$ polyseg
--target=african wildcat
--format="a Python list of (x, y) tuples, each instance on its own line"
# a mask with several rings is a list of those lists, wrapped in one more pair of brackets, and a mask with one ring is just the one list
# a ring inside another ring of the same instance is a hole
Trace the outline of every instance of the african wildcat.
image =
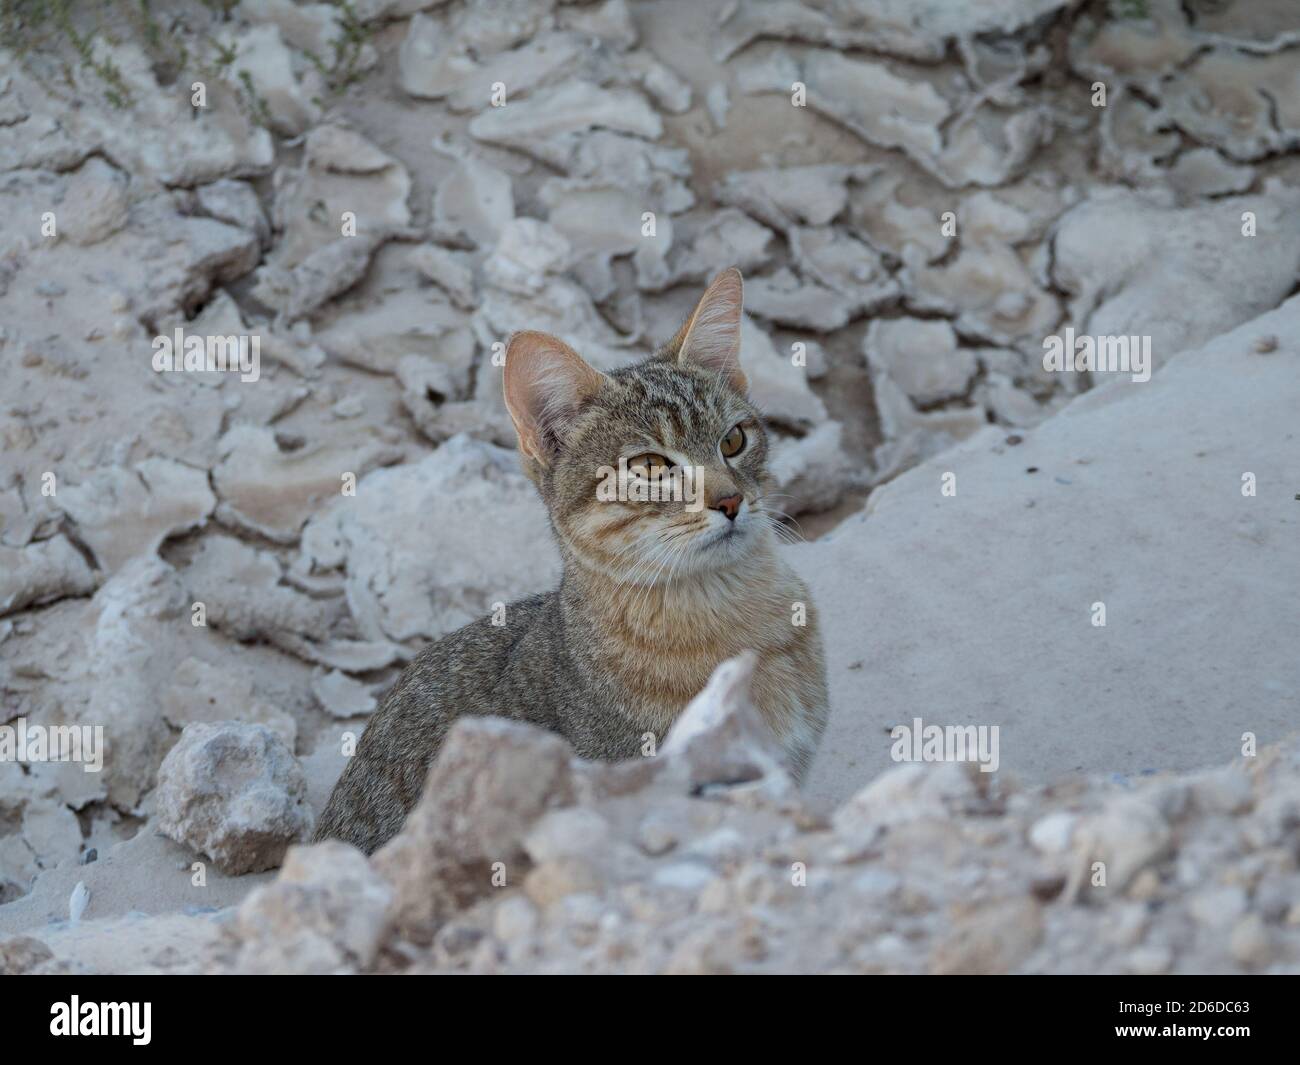
[[(516, 333), (507, 345), (504, 396), (518, 435), (523, 466), (545, 501), (564, 565), (560, 588), (507, 606), (504, 626), (483, 618), (425, 648), (408, 666), (369, 723), (320, 820), (315, 839), (340, 838), (370, 853), (394, 835), (417, 800), (430, 764), (457, 715), (503, 715), (559, 732), (586, 759), (618, 760), (638, 756), (648, 732), (660, 740), (720, 662), (749, 648), (760, 655), (753, 686), (756, 704), (777, 734), (796, 779), (806, 773), (829, 712), (817, 619), (803, 585), (776, 555), (773, 518), (765, 507), (767, 438), (739, 364), (743, 282), (737, 269), (717, 276), (675, 338), (649, 360), (603, 375), (555, 337), (535, 332)], [(623, 500), (599, 488), (626, 459)], [(666, 486), (658, 501), (643, 500), (651, 484)]]

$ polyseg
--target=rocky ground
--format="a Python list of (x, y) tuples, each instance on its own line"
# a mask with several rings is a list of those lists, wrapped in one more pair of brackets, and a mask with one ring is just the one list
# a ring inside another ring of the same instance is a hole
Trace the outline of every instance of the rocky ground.
[[(1300, 23), (1287, 0), (902, 4), (873, 0), (716, 3), (366, 0), (349, 5), (168, 3), (148, 24), (5, 27), (0, 103), (0, 723), (102, 725), (104, 770), (0, 760), (0, 932), (0, 970), (1296, 971), (1300, 961), (1300, 711), (1295, 410), (1300, 409)], [(556, 578), (541, 506), (517, 468), (493, 352), (518, 327), (555, 331), (602, 368), (640, 357), (673, 332), (709, 275), (734, 263), (746, 273), (745, 371), (778, 436), (773, 468), (808, 542), (790, 550), (823, 614), (832, 692), (832, 727), (807, 792), (794, 794), (749, 728), (743, 662), (722, 672), (679, 739), (654, 760), (616, 768), (574, 764), (554, 738), (489, 721), (463, 725), (432, 773), (438, 796), (373, 860), (337, 845), (297, 849), (378, 697), (421, 644)], [(889, 727), (914, 719), (1001, 727), (1001, 772), (891, 762)], [(1044, 370), (1043, 340), (1069, 326), (1081, 333), (1151, 337), (1151, 381)], [(261, 376), (154, 372), (155, 337), (258, 335)]]
[[(99, 883), (139, 882), (165, 868), (123, 853), (42, 881), (24, 914), (31, 928), (0, 942), (0, 969), (18, 973), (110, 971), (200, 973), (473, 972), (724, 972), (1043, 973), (1295, 972), (1300, 963), (1300, 745), (1293, 741), (1224, 767), (1125, 785), (1084, 779), (1024, 792), (967, 762), (891, 768), (825, 818), (812, 812), (777, 765), (747, 691), (752, 659), (724, 663), (656, 758), (612, 765), (579, 762), (553, 734), (499, 719), (465, 719), (455, 727), (403, 832), (369, 859), (338, 842), (290, 848), (276, 877), (249, 890), (238, 906), (36, 923), (67, 906), (67, 881), (84, 876), (71, 897), (96, 897)], [(262, 776), (223, 789), (224, 812), (188, 835), (233, 871), (257, 867), (257, 850), (293, 835), (264, 798), (272, 777), (289, 797), (304, 789), (283, 748)], [(164, 765), (164, 784), (189, 799), (203, 793), (220, 731), (227, 762), (273, 738), (265, 726), (191, 726)], [(252, 805), (266, 818), (254, 833), (242, 815)], [(186, 858), (178, 851), (173, 875), (189, 878)], [(189, 898), (211, 903), (207, 889), (194, 886)]]

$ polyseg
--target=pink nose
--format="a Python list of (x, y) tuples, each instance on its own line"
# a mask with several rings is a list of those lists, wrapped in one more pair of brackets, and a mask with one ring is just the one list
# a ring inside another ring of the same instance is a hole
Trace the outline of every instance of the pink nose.
[(713, 505), (712, 509), (718, 510), (725, 514), (728, 519), (734, 521), (739, 511), (743, 498), (741, 494), (734, 494), (717, 500)]

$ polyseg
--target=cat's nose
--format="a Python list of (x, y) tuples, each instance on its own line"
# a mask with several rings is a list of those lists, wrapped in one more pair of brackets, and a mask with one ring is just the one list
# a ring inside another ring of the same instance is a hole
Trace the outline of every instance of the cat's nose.
[(718, 499), (712, 506), (712, 509), (721, 511), (729, 520), (734, 521), (739, 511), (743, 498), (742, 494), (735, 494)]

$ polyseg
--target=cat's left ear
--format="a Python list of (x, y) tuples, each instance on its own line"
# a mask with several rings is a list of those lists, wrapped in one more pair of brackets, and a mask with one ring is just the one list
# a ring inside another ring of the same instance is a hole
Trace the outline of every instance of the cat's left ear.
[(508, 341), (504, 371), (504, 399), (518, 435), (520, 451), (526, 456), (544, 466), (549, 464), (565, 434), (568, 423), (585, 401), (595, 394), (606, 380), (604, 375), (590, 366), (564, 342), (548, 334), (535, 331), (522, 331), (512, 335)]
[(739, 358), (743, 301), (743, 283), (740, 271), (733, 266), (719, 274), (711, 283), (673, 342), (679, 364), (696, 366), (721, 375), (741, 396), (747, 393), (747, 380), (742, 370)]

